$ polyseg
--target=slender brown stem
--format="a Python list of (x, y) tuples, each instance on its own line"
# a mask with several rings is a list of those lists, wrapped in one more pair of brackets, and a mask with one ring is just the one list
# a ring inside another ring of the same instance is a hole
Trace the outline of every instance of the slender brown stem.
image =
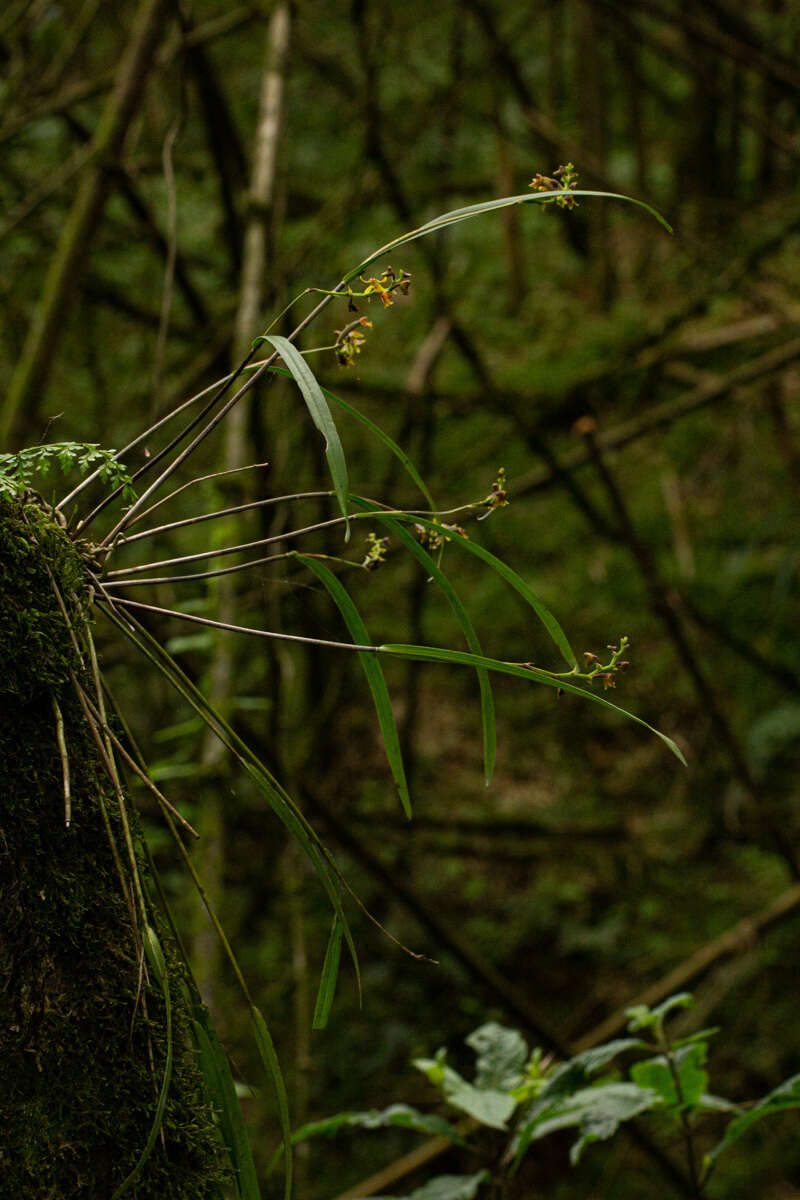
[[(208, 394), (221, 381), (216, 381), (183, 402), (145, 430), (119, 451), (114, 454), (112, 461), (118, 462), (127, 454), (147, 438), (152, 435), (187, 408)], [(59, 511), (72, 501), (91, 483), (99, 477), (100, 467), (85, 477), (71, 492), (56, 504), (55, 509)], [(80, 524), (86, 524), (90, 518), (88, 517)], [(191, 486), (187, 483), (184, 487)], [(90, 517), (94, 516), (93, 512)]]
[[(136, 524), (160, 507), (168, 502), (187, 489), (201, 483), (212, 481), (248, 470), (264, 469), (270, 466), (270, 462), (260, 462), (211, 473), (195, 478), (177, 488), (148, 508), (140, 512), (131, 525)], [(122, 537), (122, 543), (133, 539)], [(215, 386), (213, 383), (206, 391)]]
[[(291, 557), (291, 551), (285, 553), (267, 556), (229, 567), (215, 570), (174, 576), (151, 577), (129, 580), (104, 580), (103, 588), (126, 588), (160, 584), (172, 584), (195, 581), (223, 576), (246, 570), (256, 566), (263, 565)], [(359, 564), (350, 563), (354, 566)]]
[[(128, 511), (121, 518), (100, 544), (105, 547), (112, 544), (119, 533), (125, 529), (150, 496), (171, 476), (228, 414), (244, 395), (257, 383), (279, 356), (276, 350), (263, 364), (207, 423), (187, 446), (151, 484)], [(287, 340), (292, 341), (326, 308), (333, 296), (345, 289), (346, 285), (342, 280), (333, 291), (332, 295), (324, 296), (314, 308), (298, 325)], [(175, 440), (175, 444), (184, 438), (215, 404), (227, 388), (227, 383), (197, 418)], [(256, 351), (252, 349), (234, 373), (230, 381), (234, 381), (242, 372)], [(167, 451), (155, 457), (159, 460)], [(151, 462), (147, 468), (155, 464)]]
[(84, 692), (84, 698), (105, 736), (110, 739), (129, 766), (156, 798), (160, 805), (164, 808), (196, 839), (200, 836), (193, 827), (160, 791), (149, 777), (139, 766), (127, 751), (108, 725), (99, 715), (95, 709), (88, 695)]
[(181, 520), (148, 529), (129, 536), (123, 536), (117, 541), (116, 546), (127, 545), (136, 541), (172, 530), (240, 513), (249, 510), (269, 506), (283, 502), (287, 502), (311, 498), (330, 497), (333, 493), (329, 491), (314, 491), (267, 498), (246, 503), (209, 513), (203, 513)]
[[(115, 570), (107, 573), (108, 579), (139, 574), (148, 570), (234, 554), (261, 546), (272, 544), (344, 523), (345, 517), (332, 519), (299, 529), (233, 546), (200, 552), (190, 555)], [(359, 516), (373, 514), (351, 514), (350, 519)]]
[[(263, 630), (218, 621), (208, 618), (125, 599), (121, 597), (114, 597), (113, 604), (148, 611), (160, 616), (171, 617), (214, 628), (275, 640), (369, 653), (378, 653), (378, 646), (348, 643)], [(111, 597), (106, 597), (107, 602), (111, 603)]]
[(685, 1147), (690, 1181), (694, 1196), (700, 1200), (702, 1193), (697, 1164), (693, 1133), (685, 1108), (685, 1099), (675, 1055), (668, 1035), (662, 1025), (659, 1031), (662, 1051), (667, 1062), (678, 1102), (679, 1116)]

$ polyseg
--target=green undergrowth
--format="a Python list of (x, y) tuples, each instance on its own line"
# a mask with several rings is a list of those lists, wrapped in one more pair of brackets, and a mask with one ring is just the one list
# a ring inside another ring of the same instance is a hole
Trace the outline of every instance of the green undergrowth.
[[(133, 891), (119, 805), (70, 679), (71, 670), (89, 683), (56, 595), (56, 586), (77, 632), (87, 620), (88, 604), (80, 555), (47, 510), (29, 497), (0, 503), (0, 913), (0, 1125), (0, 1168), (4, 1195), (36, 1200), (109, 1200), (137, 1165), (150, 1136), (169, 1049), (165, 999), (158, 981), (141, 967), (141, 954), (103, 817), (105, 806), (127, 889)], [(172, 1015), (172, 1070), (161, 1132), (140, 1174), (124, 1191), (140, 1200), (219, 1198), (225, 1182), (215, 1116), (205, 1096), (190, 1037), (190, 1016), (181, 966), (162, 921), (152, 908), (148, 919), (156, 929), (166, 957)], [(71, 785), (71, 822), (66, 825), (62, 754), (58, 746), (54, 701), (62, 714)], [(147, 891), (148, 873), (137, 847), (137, 869)]]

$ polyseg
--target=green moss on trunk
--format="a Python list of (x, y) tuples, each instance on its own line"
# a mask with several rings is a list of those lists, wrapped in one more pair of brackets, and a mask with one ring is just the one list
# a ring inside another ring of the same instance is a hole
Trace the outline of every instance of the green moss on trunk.
[[(41, 506), (32, 500), (0, 504), (0, 1064), (0, 1194), (33, 1200), (108, 1200), (138, 1161), (150, 1132), (166, 1060), (165, 1004), (157, 980), (142, 980), (134, 930), (99, 803), (104, 799), (129, 887), (130, 873), (115, 795), (70, 680), (70, 670), (82, 673), (47, 567), (56, 581), (78, 630), (86, 620), (87, 600), (81, 559), (69, 539)], [(156, 914), (151, 915), (167, 957), (173, 1018), (174, 1066), (161, 1136), (129, 1195), (141, 1200), (191, 1200), (221, 1196), (225, 1177), (214, 1116), (206, 1098), (191, 1043), (189, 1013), (181, 967)], [(72, 822), (65, 826), (62, 762), (57, 743), (53, 696), (62, 711), (72, 784)]]

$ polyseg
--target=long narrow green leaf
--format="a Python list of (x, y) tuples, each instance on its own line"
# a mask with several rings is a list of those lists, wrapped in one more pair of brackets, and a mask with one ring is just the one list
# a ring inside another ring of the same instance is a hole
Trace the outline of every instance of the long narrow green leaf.
[[(337, 429), (324, 395), (316, 379), (306, 361), (294, 345), (286, 338), (275, 335), (262, 335), (254, 340), (253, 347), (267, 341), (280, 354), (299, 387), (313, 421), (325, 440), (325, 453), (337, 498), (343, 514), (347, 522), (348, 472), (344, 453)], [(349, 540), (349, 523), (346, 524), (346, 540)]]
[(419, 227), (399, 236), (373, 252), (358, 265), (345, 275), (343, 282), (347, 283), (356, 277), (368, 266), (382, 256), (400, 247), (445, 227), (482, 214), (515, 205), (552, 203), (559, 194), (574, 197), (592, 197), (619, 200), (643, 209), (656, 219), (669, 233), (673, 232), (672, 227), (657, 211), (643, 201), (621, 194), (590, 190), (570, 190), (562, 193), (554, 192), (544, 193), (532, 192), (509, 197), (498, 198), (485, 202), (471, 205), (442, 214)]
[(326, 1028), (335, 993), (338, 976), (341, 953), (342, 927), (338, 917), (334, 917), (333, 923), (326, 951), (313, 1019), (312, 1028), (316, 1030)]
[(552, 688), (574, 694), (611, 710), (642, 726), (658, 737), (683, 764), (687, 765), (684, 755), (673, 740), (637, 716), (596, 694), (540, 670), (464, 652), (434, 647), (396, 644), (385, 644), (377, 647), (377, 651), (394, 657), (419, 661), (430, 661), (480, 667), (528, 680), (532, 679)]
[(198, 714), (207, 726), (221, 741), (251, 777), (265, 796), (273, 812), (296, 839), (311, 863), (324, 888), (335, 913), (342, 922), (345, 940), (354, 966), (359, 993), (361, 989), (360, 970), (356, 948), (341, 900), (338, 883), (328, 863), (328, 851), (308, 822), (286, 792), (258, 757), (224, 720), (157, 641), (135, 618), (128, 616), (123, 622), (112, 608), (102, 605), (103, 609), (124, 635), (143, 653)]
[[(359, 657), (372, 695), (388, 761), (399, 792), (400, 800), (407, 818), (411, 819), (411, 805), (399, 737), (389, 694), (381, 666), (373, 654), (360, 652)], [(329, 569), (316, 559), (298, 554), (296, 558), (318, 577), (330, 594), (336, 604), (355, 643), (362, 645), (371, 644), (367, 629), (357, 609), (341, 582)]]
[(557, 620), (524, 580), (509, 566), (478, 543), (450, 528), (444, 529), (442, 524), (420, 516), (391, 512), (391, 516), (394, 520), (406, 523), (419, 525), (456, 545), (484, 561), (489, 566), (517, 591), (534, 610), (542, 624), (570, 667), (577, 668), (577, 659), (563, 630)]
[(222, 1135), (232, 1166), (239, 1200), (262, 1200), (249, 1138), (244, 1123), (228, 1060), (217, 1035), (209, 1014), (197, 996), (193, 996), (194, 1019), (192, 1025), (199, 1063), (208, 1092), (219, 1114)]
[(163, 1078), (154, 1116), (147, 1140), (139, 1159), (133, 1169), (112, 1194), (111, 1200), (117, 1200), (128, 1191), (138, 1178), (152, 1153), (162, 1124), (172, 1073), (173, 1060), (172, 1009), (168, 975), (164, 958), (156, 933), (148, 924), (144, 931), (144, 944), (149, 964), (157, 980), (161, 985), (165, 1008), (165, 1017), (166, 1053)]
[[(403, 449), (378, 425), (351, 404), (321, 385), (320, 389), (327, 400), (331, 401), (371, 431), (399, 461), (427, 502), (431, 510), (437, 508), (428, 488), (413, 462)], [(282, 368), (272, 367), (269, 372), (277, 375), (290, 376), (290, 372)]]
[(278, 1103), (278, 1109), (286, 1160), (285, 1171), (285, 1200), (291, 1200), (292, 1189), (293, 1159), (291, 1129), (287, 1094), (284, 1081), (272, 1039), (263, 1016), (257, 1006), (251, 1005), (251, 1015), (255, 1032), (256, 1042), (261, 1059), (272, 1077)]
[[(378, 515), (374, 518), (392, 533), (421, 564), (430, 577), (438, 584), (448, 601), (459, 623), (471, 652), (478, 655), (482, 655), (482, 648), (469, 616), (453, 586), (433, 558), (399, 522), (388, 516)], [(486, 785), (490, 784), (494, 770), (496, 755), (496, 729), (494, 700), (488, 671), (479, 667), (476, 671), (480, 692), (484, 753), (484, 769)], [(351, 502), (363, 508), (366, 503), (351, 495)]]

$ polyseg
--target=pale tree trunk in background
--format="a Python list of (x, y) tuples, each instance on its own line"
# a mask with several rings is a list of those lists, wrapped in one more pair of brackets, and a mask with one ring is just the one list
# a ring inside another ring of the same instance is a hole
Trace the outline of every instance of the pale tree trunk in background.
[[(243, 248), (240, 292), (235, 327), (233, 356), (235, 364), (245, 356), (251, 340), (260, 332), (266, 280), (269, 274), (268, 253), (272, 207), (275, 193), (275, 169), (281, 126), (285, 68), (290, 29), (289, 4), (278, 4), (269, 23)], [(209, 892), (219, 905), (223, 897), (225, 853), (225, 796), (222, 786), (226, 752), (217, 738), (208, 733), (200, 756), (208, 782), (203, 798), (200, 824), (201, 844), (197, 865)], [(215, 648), (209, 694), (211, 704), (226, 713), (236, 692), (236, 661), (239, 642), (223, 633)], [(214, 1013), (221, 965), (219, 945), (211, 927), (203, 920), (194, 944), (195, 973), (204, 999)], [(240, 404), (231, 411), (225, 422), (225, 469), (234, 469), (250, 462), (247, 432), (247, 404)], [(237, 594), (233, 577), (223, 577), (217, 588), (219, 620), (231, 623), (236, 621)]]
[(100, 223), (113, 180), (113, 168), (119, 163), (130, 123), (143, 97), (147, 76), (153, 64), (163, 21), (168, 8), (168, 0), (144, 0), (140, 8), (132, 37), (122, 56), (113, 89), (93, 138), (89, 160), (70, 211), (66, 219), (44, 283), (41, 296), (0, 412), (0, 447), (7, 446), (18, 413), (24, 413), (26, 423), (36, 418), (54, 357), (69, 295), (76, 285), (91, 243)]
[[(578, 0), (576, 7), (577, 31), (576, 88), (580, 112), (581, 140), (592, 149), (605, 175), (607, 146), (607, 126), (605, 82), (603, 76), (605, 68), (602, 33), (589, 0)], [(598, 291), (605, 304), (611, 304), (616, 288), (616, 276), (610, 239), (609, 209), (607, 205), (599, 204), (586, 209), (589, 231), (589, 261), (598, 283)]]

